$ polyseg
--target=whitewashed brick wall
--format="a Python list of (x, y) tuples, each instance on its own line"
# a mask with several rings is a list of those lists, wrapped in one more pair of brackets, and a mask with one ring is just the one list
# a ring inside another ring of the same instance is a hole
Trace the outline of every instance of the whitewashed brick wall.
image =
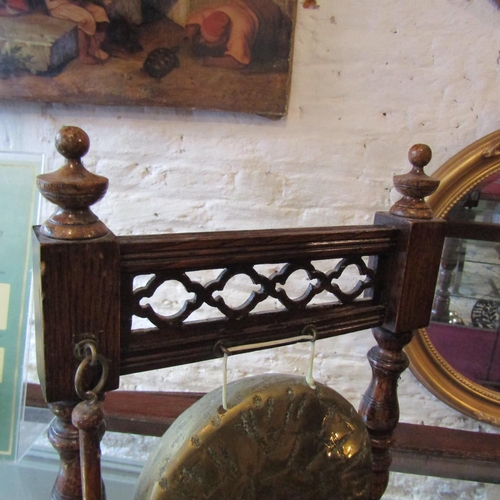
[[(305, 10), (299, 5), (289, 115), (280, 121), (235, 114), (144, 108), (79, 106), (4, 102), (0, 104), (0, 150), (45, 152), (49, 171), (62, 164), (53, 147), (53, 136), (61, 125), (80, 125), (91, 136), (91, 149), (85, 163), (92, 170), (110, 178), (110, 192), (95, 210), (116, 234), (127, 234), (232, 229), (247, 229), (370, 223), (375, 210), (387, 210), (393, 198), (391, 175), (408, 171), (407, 150), (413, 143), (426, 142), (435, 150), (429, 173), (471, 142), (500, 127), (500, 8), (490, 0), (318, 0), (319, 8)], [(332, 385), (357, 405), (371, 375), (364, 355), (373, 342), (369, 331), (317, 345), (316, 378)], [(498, 431), (462, 416), (435, 399), (407, 372), (400, 383), (403, 421), (477, 430)], [(388, 499), (500, 499), (499, 487), (398, 475), (393, 477)], [(220, 362), (208, 362), (169, 370), (125, 377), (122, 386), (128, 389), (209, 390), (221, 384)], [(230, 380), (266, 371), (297, 373), (306, 371), (308, 347), (301, 345), (230, 359)], [(44, 205), (45, 217), (51, 209)]]

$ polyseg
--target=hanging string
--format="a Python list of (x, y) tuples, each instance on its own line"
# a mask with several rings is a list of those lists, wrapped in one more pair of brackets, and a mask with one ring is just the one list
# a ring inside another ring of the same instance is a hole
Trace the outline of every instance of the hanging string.
[(223, 366), (223, 376), (222, 397), (222, 406), (225, 411), (229, 410), (228, 409), (227, 404), (227, 365), (228, 353), (224, 351)]
[(315, 355), (315, 340), (311, 340), (311, 350), (308, 367), (308, 371), (306, 377), (306, 381), (309, 386), (313, 389), (316, 389), (315, 380), (314, 382), (313, 374), (313, 370)]
[(276, 340), (264, 342), (231, 347), (225, 347), (221, 341), (217, 347), (223, 352), (223, 374), (222, 397), (222, 406), (225, 411), (228, 411), (227, 400), (227, 366), (228, 356), (239, 352), (248, 351), (260, 348), (274, 347), (300, 341), (311, 341), (311, 350), (306, 378), (306, 383), (313, 389), (317, 388), (313, 377), (313, 370), (315, 355), (315, 343), (317, 335), (317, 331), (314, 325), (308, 325), (302, 330), (302, 335), (290, 338)]

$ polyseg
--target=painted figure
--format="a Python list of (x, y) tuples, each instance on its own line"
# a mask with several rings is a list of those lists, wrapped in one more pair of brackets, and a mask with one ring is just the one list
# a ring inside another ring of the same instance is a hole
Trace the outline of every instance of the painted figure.
[[(69, 20), (78, 24), (78, 49), (79, 59), (86, 64), (95, 64), (100, 61), (103, 61), (109, 58), (109, 54), (101, 49), (101, 45), (105, 38), (106, 29), (109, 23), (109, 18), (104, 8), (88, 1), (50, 0), (44, 0), (51, 16), (60, 19)], [(104, 4), (109, 5), (112, 0), (107, 0)]]
[(26, 13), (29, 11), (29, 6), (25, 0), (0, 0), (0, 17), (14, 16)]
[(278, 56), (283, 56), (284, 50), (283, 42), (288, 43), (290, 28), (284, 33), (287, 28), (287, 22), (280, 8), (271, 0), (233, 0), (221, 5), (207, 8), (195, 13), (189, 17), (186, 27), (186, 33), (190, 40), (192, 49), (194, 55), (202, 58), (205, 65), (216, 66), (235, 69), (244, 69), (253, 59), (271, 60)]

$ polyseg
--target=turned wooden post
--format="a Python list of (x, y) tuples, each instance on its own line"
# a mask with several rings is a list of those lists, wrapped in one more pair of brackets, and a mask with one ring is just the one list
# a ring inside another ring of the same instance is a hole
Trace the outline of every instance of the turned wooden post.
[(373, 332), (378, 345), (369, 350), (368, 357), (372, 370), (372, 381), (362, 399), (359, 410), (364, 420), (371, 438), (373, 453), (373, 478), (370, 500), (377, 500), (381, 498), (387, 486), (391, 461), (390, 450), (392, 436), (399, 419), (399, 408), (397, 396), (397, 384), (400, 376), (409, 363), (403, 349), (410, 341), (414, 330), (428, 325), (444, 237), (444, 221), (435, 218), (424, 198), (436, 191), (439, 182), (425, 175), (423, 168), (431, 159), (430, 147), (423, 145), (414, 145), (409, 152), (409, 159), (414, 169), (408, 174), (394, 177), (395, 188), (404, 196), (386, 213), (376, 213), (375, 223), (397, 227), (401, 231), (396, 249), (390, 256), (379, 258), (375, 264), (381, 278), (382, 302), (386, 305), (387, 311), (384, 324)]
[[(38, 373), (45, 398), (56, 417), (49, 430), (49, 439), (61, 456), (61, 467), (52, 495), (53, 500), (76, 500), (82, 498), (78, 436), (78, 431), (71, 422), (71, 413), (80, 400), (75, 390), (75, 373), (81, 361), (75, 353), (75, 346), (84, 339), (90, 339), (96, 344), (98, 351), (110, 364), (103, 392), (116, 389), (119, 383), (119, 246), (116, 238), (92, 212), (89, 207), (102, 198), (107, 191), (108, 179), (88, 172), (80, 160), (89, 150), (89, 138), (84, 131), (76, 127), (63, 127), (56, 136), (56, 148), (67, 160), (57, 172), (40, 175), (37, 183), (42, 195), (58, 207), (55, 213), (41, 226), (34, 228), (34, 268), (36, 291), (36, 332)], [(91, 389), (101, 375), (99, 367), (90, 367), (85, 372), (84, 377)]]
[(75, 400), (49, 404), (49, 407), (56, 417), (52, 422), (49, 428), (48, 435), (49, 440), (60, 456), (61, 465), (53, 488), (52, 495), (52, 500), (71, 500), (82, 499), (82, 487), (80, 471), (79, 446), (79, 436), (78, 429), (74, 427), (71, 421), (72, 411), (79, 401)]

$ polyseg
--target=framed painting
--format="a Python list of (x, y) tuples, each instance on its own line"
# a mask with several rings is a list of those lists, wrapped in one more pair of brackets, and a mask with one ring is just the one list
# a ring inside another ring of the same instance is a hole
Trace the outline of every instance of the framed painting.
[(291, 76), (296, 0), (0, 0), (0, 99), (109, 105), (154, 106), (232, 111), (280, 117), (286, 114)]

